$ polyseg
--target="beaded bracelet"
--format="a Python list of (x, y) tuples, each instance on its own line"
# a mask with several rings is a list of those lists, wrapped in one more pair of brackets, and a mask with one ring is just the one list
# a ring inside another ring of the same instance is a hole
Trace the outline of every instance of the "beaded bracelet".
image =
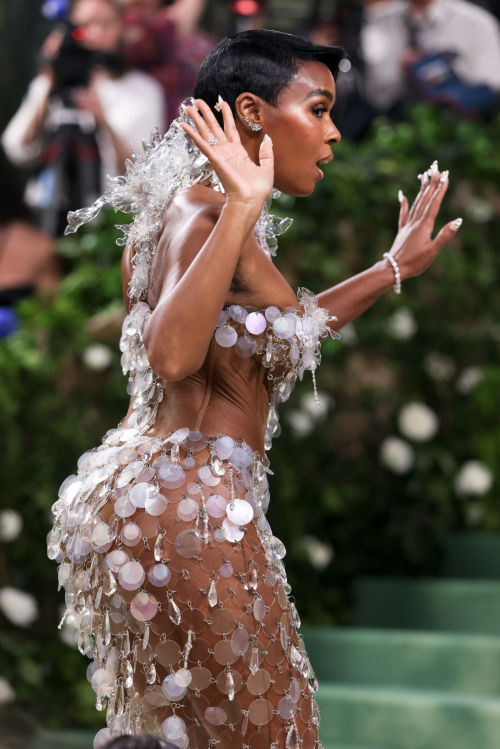
[(401, 277), (398, 265), (394, 257), (390, 253), (386, 252), (383, 256), (384, 258), (387, 257), (391, 263), (395, 274), (396, 282), (393, 288), (396, 294), (401, 293)]

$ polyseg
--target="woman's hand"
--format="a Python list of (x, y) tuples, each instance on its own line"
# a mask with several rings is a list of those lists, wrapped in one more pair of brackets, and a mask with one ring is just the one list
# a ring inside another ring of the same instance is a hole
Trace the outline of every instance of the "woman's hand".
[(402, 195), (399, 222), (399, 230), (392, 247), (390, 253), (396, 260), (399, 266), (402, 280), (422, 274), (432, 263), (445, 245), (456, 233), (461, 223), (461, 219), (450, 222), (444, 226), (435, 238), (431, 239), (434, 228), (434, 224), (444, 196), (449, 186), (448, 172), (439, 173), (436, 162), (431, 168), (432, 174), (429, 180), (426, 172), (423, 177), (420, 191), (410, 210), (408, 200)]
[[(193, 107), (189, 106), (185, 109), (195, 124), (198, 132), (187, 123), (181, 123), (180, 127), (189, 135), (200, 150), (210, 161), (224, 188), (227, 201), (251, 208), (260, 214), (264, 201), (271, 195), (274, 179), (274, 156), (271, 139), (265, 137), (260, 146), (259, 155), (260, 166), (253, 163), (241, 142), (230, 107), (226, 101), (220, 104), (224, 122), (224, 129), (221, 128), (210, 108), (203, 100), (197, 99), (196, 104), (201, 114)], [(216, 139), (218, 145), (210, 145), (208, 141)]]

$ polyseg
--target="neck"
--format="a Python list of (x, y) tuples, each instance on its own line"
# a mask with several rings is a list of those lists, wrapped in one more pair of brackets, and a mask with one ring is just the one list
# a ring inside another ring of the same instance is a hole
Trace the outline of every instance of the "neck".
[(432, 4), (434, 4), (435, 0), (412, 0), (410, 7), (412, 14), (421, 14), (425, 12)]

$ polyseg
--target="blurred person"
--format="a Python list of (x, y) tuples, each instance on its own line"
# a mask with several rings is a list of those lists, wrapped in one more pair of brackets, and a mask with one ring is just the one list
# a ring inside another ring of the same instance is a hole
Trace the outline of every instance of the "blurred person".
[(122, 52), (123, 28), (120, 6), (112, 0), (75, 0), (69, 22), (64, 30), (56, 29), (47, 39), (43, 49), (45, 64), (30, 85), (21, 106), (8, 125), (2, 137), (2, 143), (9, 158), (16, 164), (36, 168), (37, 174), (29, 181), (25, 197), (28, 204), (39, 211), (42, 227), (54, 235), (63, 232), (67, 211), (101, 193), (107, 174), (113, 177), (123, 172), (125, 159), (131, 156), (130, 144), (139, 152), (143, 139), (148, 139), (154, 127), (164, 128), (162, 89), (154, 79), (142, 72), (125, 68)]
[(0, 337), (14, 332), (18, 324), (14, 306), (20, 300), (37, 293), (51, 296), (56, 292), (62, 273), (54, 241), (49, 235), (32, 225), (27, 207), (23, 202), (21, 189), (17, 183), (13, 168), (0, 147)]
[(137, 736), (130, 736), (122, 735), (114, 738), (110, 741), (104, 744), (101, 743), (102, 749), (178, 749), (177, 745), (168, 741), (146, 734), (142, 734)]
[(403, 116), (409, 105), (421, 99), (448, 103), (461, 113), (473, 113), (494, 103), (500, 91), (500, 27), (495, 17), (484, 9), (464, 0), (388, 0), (383, 2), (368, 3), (365, 9), (365, 23), (361, 33), (361, 46), (366, 65), (365, 77), (367, 94), (371, 103), (378, 112)]
[(340, 45), (347, 51), (349, 58), (337, 83), (337, 92), (335, 104), (332, 110), (332, 116), (343, 136), (358, 141), (365, 136), (376, 113), (367, 96), (364, 76), (365, 66), (361, 48), (360, 39), (364, 10), (361, 0), (340, 0), (331, 15), (317, 20), (310, 20), (312, 27), (309, 37), (314, 43), (329, 45)]
[(168, 124), (177, 115), (179, 105), (193, 91), (196, 74), (203, 60), (217, 42), (210, 34), (197, 28), (199, 20), (206, 4), (206, 0), (179, 0), (167, 6), (162, 0), (119, 0), (124, 10), (124, 27), (125, 53), (128, 64), (145, 71), (155, 78), (162, 86), (165, 97), (165, 120)]

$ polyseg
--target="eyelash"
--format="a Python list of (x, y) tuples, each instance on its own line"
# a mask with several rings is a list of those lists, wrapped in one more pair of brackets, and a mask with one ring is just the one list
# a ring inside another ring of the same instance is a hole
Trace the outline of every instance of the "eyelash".
[(313, 106), (312, 111), (315, 117), (322, 118), (322, 114), (319, 115), (317, 114), (318, 112), (323, 113), (328, 111), (326, 108), (322, 107), (314, 107)]

